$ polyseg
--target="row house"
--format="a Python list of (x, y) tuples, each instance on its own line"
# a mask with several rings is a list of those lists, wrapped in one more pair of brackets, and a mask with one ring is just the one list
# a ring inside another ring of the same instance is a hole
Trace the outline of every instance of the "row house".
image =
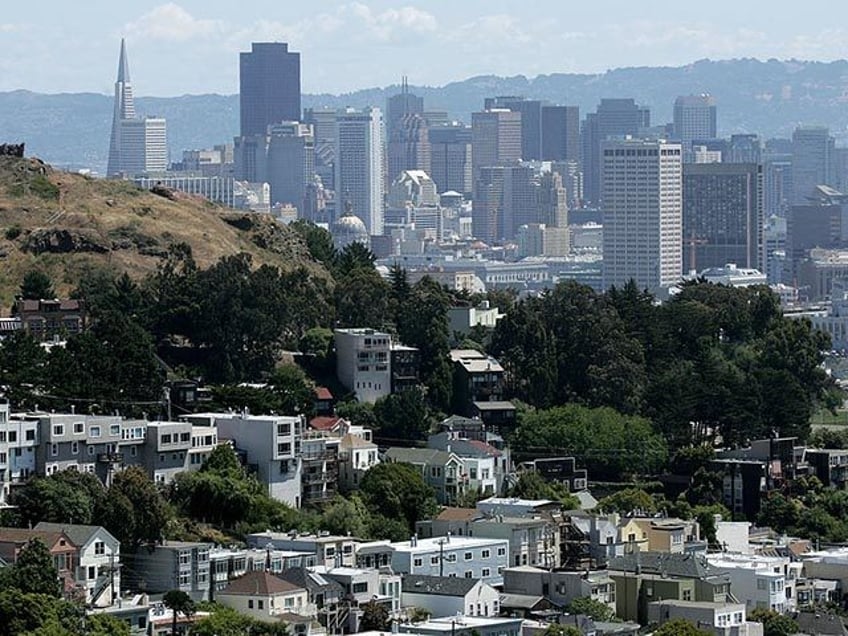
[(301, 474), (302, 479), (301, 490), (301, 506), (317, 505), (329, 501), (338, 493), (338, 479), (340, 439), (320, 431), (308, 430), (303, 433), (301, 445), (301, 454), (300, 458), (302, 463)]
[(0, 561), (13, 566), (16, 563), (22, 549), (33, 539), (38, 539), (46, 546), (51, 556), (61, 582), (64, 595), (69, 598), (75, 598), (78, 591), (76, 588), (77, 570), (79, 563), (79, 548), (66, 533), (60, 530), (43, 530), (12, 528), (0, 528)]
[(346, 493), (357, 488), (366, 471), (380, 462), (378, 448), (372, 439), (372, 431), (360, 425), (354, 425), (346, 419), (330, 415), (319, 415), (309, 420), (309, 427), (315, 435), (319, 434), (329, 439), (329, 444), (337, 444), (336, 459), (337, 467), (335, 487)]
[(348, 536), (338, 536), (323, 532), (319, 534), (299, 534), (296, 530), (286, 533), (274, 532), (270, 531), (249, 534), (245, 536), (245, 541), (249, 547), (259, 549), (271, 549), (297, 552), (312, 555), (314, 565), (318, 566), (337, 567), (343, 566), (352, 567), (356, 566), (356, 551), (358, 543), (358, 539)]
[(135, 552), (124, 555), (126, 564), (123, 578), (128, 588), (148, 594), (162, 594), (171, 590), (177, 590), (187, 593), (194, 601), (208, 601), (213, 587), (213, 581), (210, 570), (210, 555), (213, 545), (205, 542), (164, 541), (158, 544), (139, 547)]
[(650, 602), (648, 606), (648, 620), (652, 623), (660, 626), (669, 621), (677, 619), (683, 619), (717, 636), (761, 636), (763, 632), (763, 627), (761, 623), (747, 621), (746, 604), (729, 602), (687, 601), (670, 599)]
[(384, 606), (390, 618), (399, 618), (401, 609), (401, 590), (402, 576), (387, 569), (367, 569), (342, 566), (337, 567), (317, 566), (308, 569), (311, 573), (336, 582), (341, 586), (349, 606), (346, 631), (353, 633), (361, 632), (361, 622), (363, 615), (362, 606), (372, 602)]
[(279, 619), (283, 614), (303, 614), (308, 606), (308, 593), (306, 589), (293, 584), (267, 571), (251, 571), (231, 581), (217, 596), (217, 602), (253, 619), (267, 622)]
[(20, 299), (15, 302), (14, 315), (19, 319), (22, 326), (34, 339), (41, 341), (53, 340), (55, 338), (64, 338), (81, 333), (87, 327), (88, 317), (84, 299)]
[(427, 610), (431, 616), (498, 616), (500, 612), (500, 594), (494, 587), (480, 580), (455, 577), (444, 577), (428, 575), (416, 575), (408, 574), (403, 577), (402, 586), (402, 605), (406, 608), (421, 608)]
[(494, 586), (501, 585), (503, 581), (503, 571), (507, 565), (509, 544), (507, 540), (472, 537), (457, 537), (449, 535), (445, 537), (421, 538), (414, 536), (408, 541), (400, 542), (379, 541), (359, 544), (356, 554), (357, 566), (369, 568), (390, 566), (393, 572), (408, 574), (419, 574), (476, 579), (480, 579)]
[(508, 478), (511, 474), (511, 462), (509, 448), (499, 449), (484, 441), (464, 438), (459, 431), (443, 431), (428, 437), (427, 447), (454, 453), (463, 459), (468, 477), (468, 487), (486, 497), (498, 495), (504, 490)]
[(558, 571), (527, 565), (508, 567), (504, 572), (504, 581), (503, 590), (504, 594), (518, 595), (537, 598), (541, 597), (547, 599), (557, 607), (565, 608), (575, 599), (587, 597), (605, 605), (614, 611), (616, 607), (616, 590), (615, 583), (606, 570), (587, 570), (576, 572)]
[(243, 548), (213, 547), (210, 552), (210, 575), (212, 579), (210, 590), (213, 601), (218, 592), (226, 587), (230, 581), (249, 572), (258, 571), (266, 571), (276, 574), (290, 568), (308, 567), (315, 565), (315, 555), (309, 552), (278, 550), (267, 547), (263, 549), (255, 548)]
[(36, 447), (38, 443), (38, 427), (37, 422), (11, 417), (9, 404), (0, 404), (0, 508), (8, 506), (12, 488), (23, 483), (36, 473)]
[(707, 557), (710, 564), (724, 571), (729, 575), (733, 592), (738, 599), (746, 604), (748, 609), (767, 609), (782, 613), (794, 610), (796, 606), (795, 579), (795, 570), (790, 567), (790, 559), (786, 557), (753, 555), (714, 554)]
[(469, 416), (473, 415), (474, 402), (499, 402), (503, 400), (504, 386), (504, 370), (501, 364), (494, 358), (475, 350), (456, 349), (449, 352), (453, 368), (453, 403), (454, 411), (463, 415)]
[(385, 456), (386, 461), (410, 464), (420, 471), (426, 483), (434, 489), (437, 501), (442, 504), (449, 505), (457, 503), (463, 495), (469, 492), (469, 478), (462, 458), (452, 452), (429, 448), (410, 448), (392, 447), (387, 450)]

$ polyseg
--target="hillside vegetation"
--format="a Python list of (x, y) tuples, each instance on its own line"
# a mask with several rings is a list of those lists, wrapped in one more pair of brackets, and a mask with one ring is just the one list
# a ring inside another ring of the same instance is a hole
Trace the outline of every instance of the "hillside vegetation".
[(222, 257), (242, 252), (250, 254), (254, 266), (273, 265), (284, 271), (304, 264), (314, 275), (326, 276), (325, 270), (311, 260), (307, 247), (299, 235), (266, 215), (236, 212), (210, 203), (203, 199), (175, 193), (167, 197), (142, 190), (128, 182), (100, 180), (56, 170), (35, 158), (0, 157), (0, 311), (7, 312), (25, 272), (35, 267), (44, 271), (53, 279), (58, 294), (64, 295), (74, 288), (81, 275), (92, 268), (105, 268), (117, 274), (125, 272), (136, 280), (154, 271), (172, 244), (187, 243), (197, 263), (201, 268), (211, 266)]

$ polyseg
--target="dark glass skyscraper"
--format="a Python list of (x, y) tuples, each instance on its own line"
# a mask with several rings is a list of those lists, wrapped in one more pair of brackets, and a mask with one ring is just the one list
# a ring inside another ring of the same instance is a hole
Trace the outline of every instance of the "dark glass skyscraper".
[(285, 121), (301, 121), (300, 53), (289, 52), (287, 43), (252, 43), (252, 51), (240, 53), (240, 136), (265, 134), (268, 126)]

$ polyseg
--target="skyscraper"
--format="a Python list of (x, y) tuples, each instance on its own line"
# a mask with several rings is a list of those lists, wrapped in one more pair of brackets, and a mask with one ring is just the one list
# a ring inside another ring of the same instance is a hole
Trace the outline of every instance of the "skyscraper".
[(701, 270), (712, 267), (722, 267), (730, 263), (746, 268), (764, 269), (763, 256), (763, 171), (759, 164), (712, 163), (708, 164), (685, 164), (683, 170), (683, 268)]
[(360, 111), (349, 109), (339, 112), (337, 117), (335, 175), (337, 210), (352, 208), (352, 213), (363, 220), (370, 235), (381, 235), (383, 231), (383, 200), (385, 191), (384, 172), (384, 130), (381, 110), (373, 107)]
[(545, 161), (568, 161), (579, 162), (580, 156), (580, 133), (579, 110), (578, 106), (543, 105), (541, 111), (541, 159)]
[(387, 155), (389, 181), (393, 181), (404, 172), (419, 170), (427, 173), (431, 172), (431, 147), (427, 122), (421, 114), (410, 113), (402, 116), (396, 120), (388, 133)]
[(674, 132), (676, 139), (682, 143), (685, 152), (690, 149), (693, 140), (705, 140), (717, 138), (717, 111), (715, 98), (707, 94), (680, 96), (675, 100), (673, 118)]
[(246, 136), (265, 133), (269, 125), (285, 121), (301, 121), (300, 57), (300, 53), (290, 52), (287, 43), (252, 43), (252, 51), (240, 53), (240, 136)]
[(595, 113), (588, 113), (584, 122), (582, 130), (584, 188), (584, 198), (597, 206), (601, 198), (601, 188), (600, 183), (601, 163), (600, 148), (603, 141), (611, 137), (630, 135), (637, 135), (641, 129), (650, 127), (650, 113), (649, 108), (637, 105), (632, 98), (622, 98), (608, 99), (604, 98), (600, 103)]
[(107, 168), (107, 177), (131, 177), (150, 173), (166, 171), (168, 165), (168, 155), (166, 131), (166, 121), (161, 118), (137, 118), (134, 105), (125, 41), (121, 39), (121, 44), (117, 76), (115, 84), (113, 119)]
[(792, 203), (797, 204), (803, 204), (818, 185), (835, 186), (835, 176), (833, 156), (835, 143), (834, 138), (830, 136), (828, 128), (823, 126), (800, 126), (793, 131), (792, 142), (792, 180), (793, 194)]
[(680, 143), (627, 139), (603, 141), (601, 145), (601, 194), (603, 202), (603, 247), (604, 287), (624, 286), (632, 277), (640, 288), (652, 289), (674, 283), (680, 279), (682, 266), (682, 150)]
[(302, 213), (307, 186), (314, 174), (314, 136), (310, 125), (292, 121), (269, 125), (268, 170), (266, 181), (270, 184), (271, 204), (291, 204)]
[(431, 151), (431, 177), (436, 184), (440, 192), (455, 191), (467, 196), (471, 195), (473, 187), (472, 172), (472, 131), (470, 127), (457, 124), (453, 125), (430, 128), (428, 132)]

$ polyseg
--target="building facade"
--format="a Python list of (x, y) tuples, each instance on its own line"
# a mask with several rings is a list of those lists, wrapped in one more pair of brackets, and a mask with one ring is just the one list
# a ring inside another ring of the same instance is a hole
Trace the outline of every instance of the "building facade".
[(253, 42), (250, 51), (240, 53), (239, 79), (240, 85), (239, 95), (240, 101), (240, 136), (264, 134), (269, 126), (283, 121), (301, 121), (300, 54), (288, 50), (288, 44), (277, 42)]

